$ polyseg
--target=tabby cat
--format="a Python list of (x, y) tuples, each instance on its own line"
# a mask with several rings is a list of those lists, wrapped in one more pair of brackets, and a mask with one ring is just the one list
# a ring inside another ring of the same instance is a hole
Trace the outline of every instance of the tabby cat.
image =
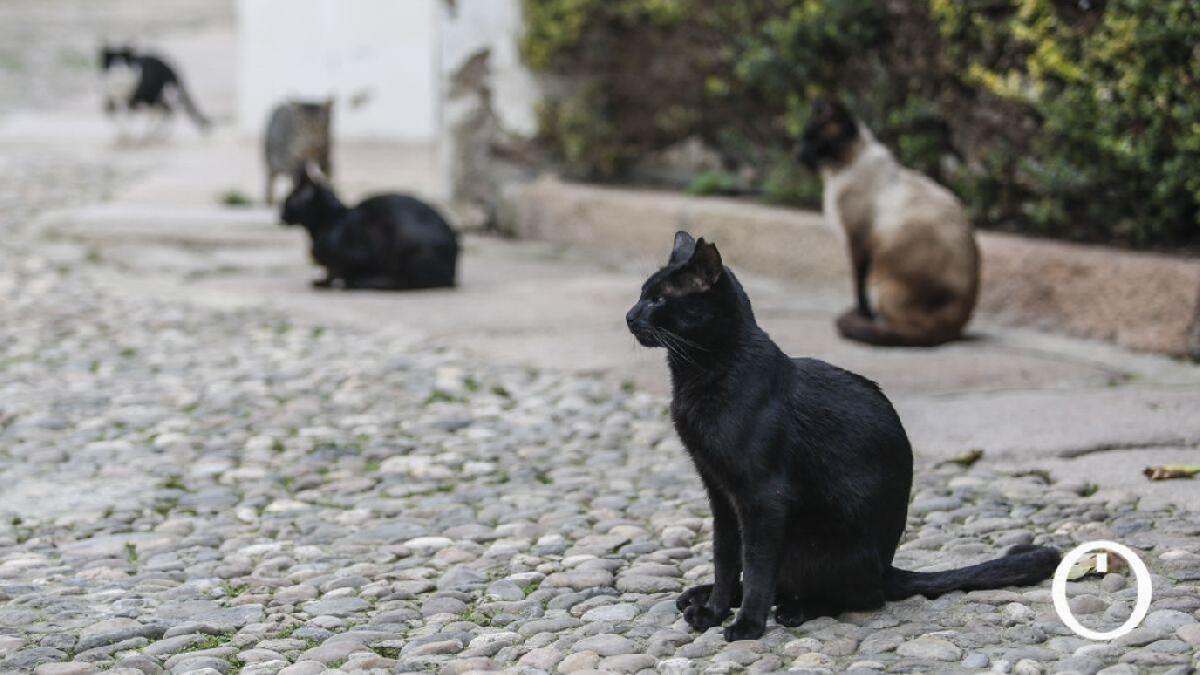
[(322, 101), (287, 101), (274, 108), (269, 119), (264, 138), (265, 142), (266, 182), (265, 200), (267, 204), (274, 204), (274, 189), (279, 176), (294, 177), (310, 163), (315, 163), (325, 176), (332, 176), (331, 158), (333, 98)]

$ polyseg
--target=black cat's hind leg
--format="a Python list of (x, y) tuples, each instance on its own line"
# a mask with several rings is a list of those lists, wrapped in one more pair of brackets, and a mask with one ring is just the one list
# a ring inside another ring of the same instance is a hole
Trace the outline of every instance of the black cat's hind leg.
[(706, 604), (713, 587), (713, 584), (703, 584), (691, 587), (685, 590), (677, 597), (676, 606), (678, 610), (683, 611), (693, 605), (702, 605)]
[(793, 627), (820, 617), (836, 617), (844, 612), (873, 610), (882, 607), (885, 601), (878, 552), (867, 544), (837, 546), (823, 541), (817, 552), (804, 548), (788, 551), (784, 567), (780, 572), (780, 584), (777, 595), (775, 618), (780, 625)]
[[(687, 589), (680, 594), (676, 601), (677, 608), (681, 611), (692, 605), (706, 605), (713, 588), (713, 584), (701, 584)], [(741, 605), (742, 599), (742, 588), (739, 582), (732, 592), (730, 602), (730, 607), (737, 607)]]
[(779, 596), (777, 600), (775, 616), (776, 621), (779, 625), (787, 627), (797, 627), (807, 621), (824, 616), (835, 616), (841, 612), (827, 604), (790, 596)]
[(311, 286), (316, 289), (329, 289), (334, 288), (338, 277), (330, 270), (326, 270), (326, 274), (324, 278), (316, 279), (311, 282)]
[(346, 290), (398, 290), (402, 287), (395, 278), (383, 275), (375, 275), (371, 276), (359, 276), (346, 279)]
[(777, 598), (776, 612), (775, 615), (776, 621), (779, 625), (787, 627), (796, 627), (813, 617), (809, 615), (801, 601), (797, 598), (783, 596)]
[(878, 594), (852, 598), (845, 601), (836, 601), (820, 598), (804, 598), (782, 597), (777, 600), (775, 619), (780, 626), (795, 627), (814, 619), (822, 617), (836, 617), (845, 612), (854, 611), (864, 611), (877, 609), (884, 604), (882, 590)]

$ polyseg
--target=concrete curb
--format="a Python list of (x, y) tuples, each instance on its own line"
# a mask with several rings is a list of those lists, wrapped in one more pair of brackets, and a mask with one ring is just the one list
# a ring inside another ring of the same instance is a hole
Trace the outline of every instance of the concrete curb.
[(980, 238), (984, 257), (984, 275), (980, 311), (1008, 325), (1023, 326), (1080, 337), (1110, 341), (1135, 350), (1200, 359), (1200, 260), (1027, 238), (988, 232)]
[(717, 241), (726, 260), (744, 270), (793, 282), (849, 289), (848, 268), (844, 246), (815, 212), (781, 209), (732, 199), (691, 197), (677, 193), (566, 184), (548, 178), (512, 187), (506, 196), (501, 225), (506, 232), (519, 237), (586, 246), (591, 249), (641, 261), (663, 262), (669, 252), (673, 234), (680, 229)]
[[(581, 245), (597, 251), (647, 261), (663, 259), (673, 233), (681, 228), (718, 241), (723, 254), (731, 264), (754, 273), (845, 292), (849, 303), (849, 274), (843, 244), (818, 213), (773, 207), (731, 199), (697, 198), (676, 193), (570, 184), (544, 179), (532, 183), (511, 186), (506, 195), (502, 227), (518, 237)], [(1200, 260), (1040, 240), (994, 233), (979, 234), (984, 261), (984, 278), (979, 313), (999, 323), (1112, 342), (1135, 350), (1200, 359)]]

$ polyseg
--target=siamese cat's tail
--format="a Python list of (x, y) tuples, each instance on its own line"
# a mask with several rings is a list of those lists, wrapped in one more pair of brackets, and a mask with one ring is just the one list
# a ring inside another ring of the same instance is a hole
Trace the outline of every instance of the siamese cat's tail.
[(212, 123), (200, 110), (181, 80), (176, 78), (173, 82), (180, 103), (187, 114), (196, 124), (201, 130), (207, 132), (211, 127)]
[(917, 595), (933, 598), (957, 590), (965, 591), (994, 589), (1009, 586), (1026, 586), (1036, 584), (1048, 578), (1053, 574), (1061, 559), (1061, 552), (1049, 547), (1029, 545), (1013, 546), (1003, 557), (982, 563), (952, 570), (932, 572), (913, 572), (892, 567), (884, 574), (884, 592), (887, 600), (897, 600)]
[(911, 334), (900, 331), (882, 322), (854, 313), (846, 313), (838, 318), (836, 324), (839, 333), (843, 338), (876, 346), (919, 347), (934, 347), (956, 339), (960, 336), (958, 332), (941, 331), (927, 334)]

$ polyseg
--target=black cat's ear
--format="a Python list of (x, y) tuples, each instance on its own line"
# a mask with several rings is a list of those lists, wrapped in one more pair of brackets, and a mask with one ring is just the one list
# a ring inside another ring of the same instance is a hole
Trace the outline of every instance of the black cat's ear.
[(696, 293), (709, 291), (719, 280), (723, 271), (723, 264), (720, 254), (715, 245), (711, 244), (701, 238), (694, 242), (693, 253), (684, 266), (674, 277), (675, 283), (680, 292), (687, 293)]
[(672, 265), (681, 264), (691, 259), (695, 249), (696, 241), (687, 231), (677, 231), (675, 235), (673, 249), (668, 261), (668, 265)]
[(718, 281), (723, 271), (723, 264), (721, 256), (716, 246), (701, 238), (696, 243), (694, 253), (689, 264), (701, 277), (709, 288)]

